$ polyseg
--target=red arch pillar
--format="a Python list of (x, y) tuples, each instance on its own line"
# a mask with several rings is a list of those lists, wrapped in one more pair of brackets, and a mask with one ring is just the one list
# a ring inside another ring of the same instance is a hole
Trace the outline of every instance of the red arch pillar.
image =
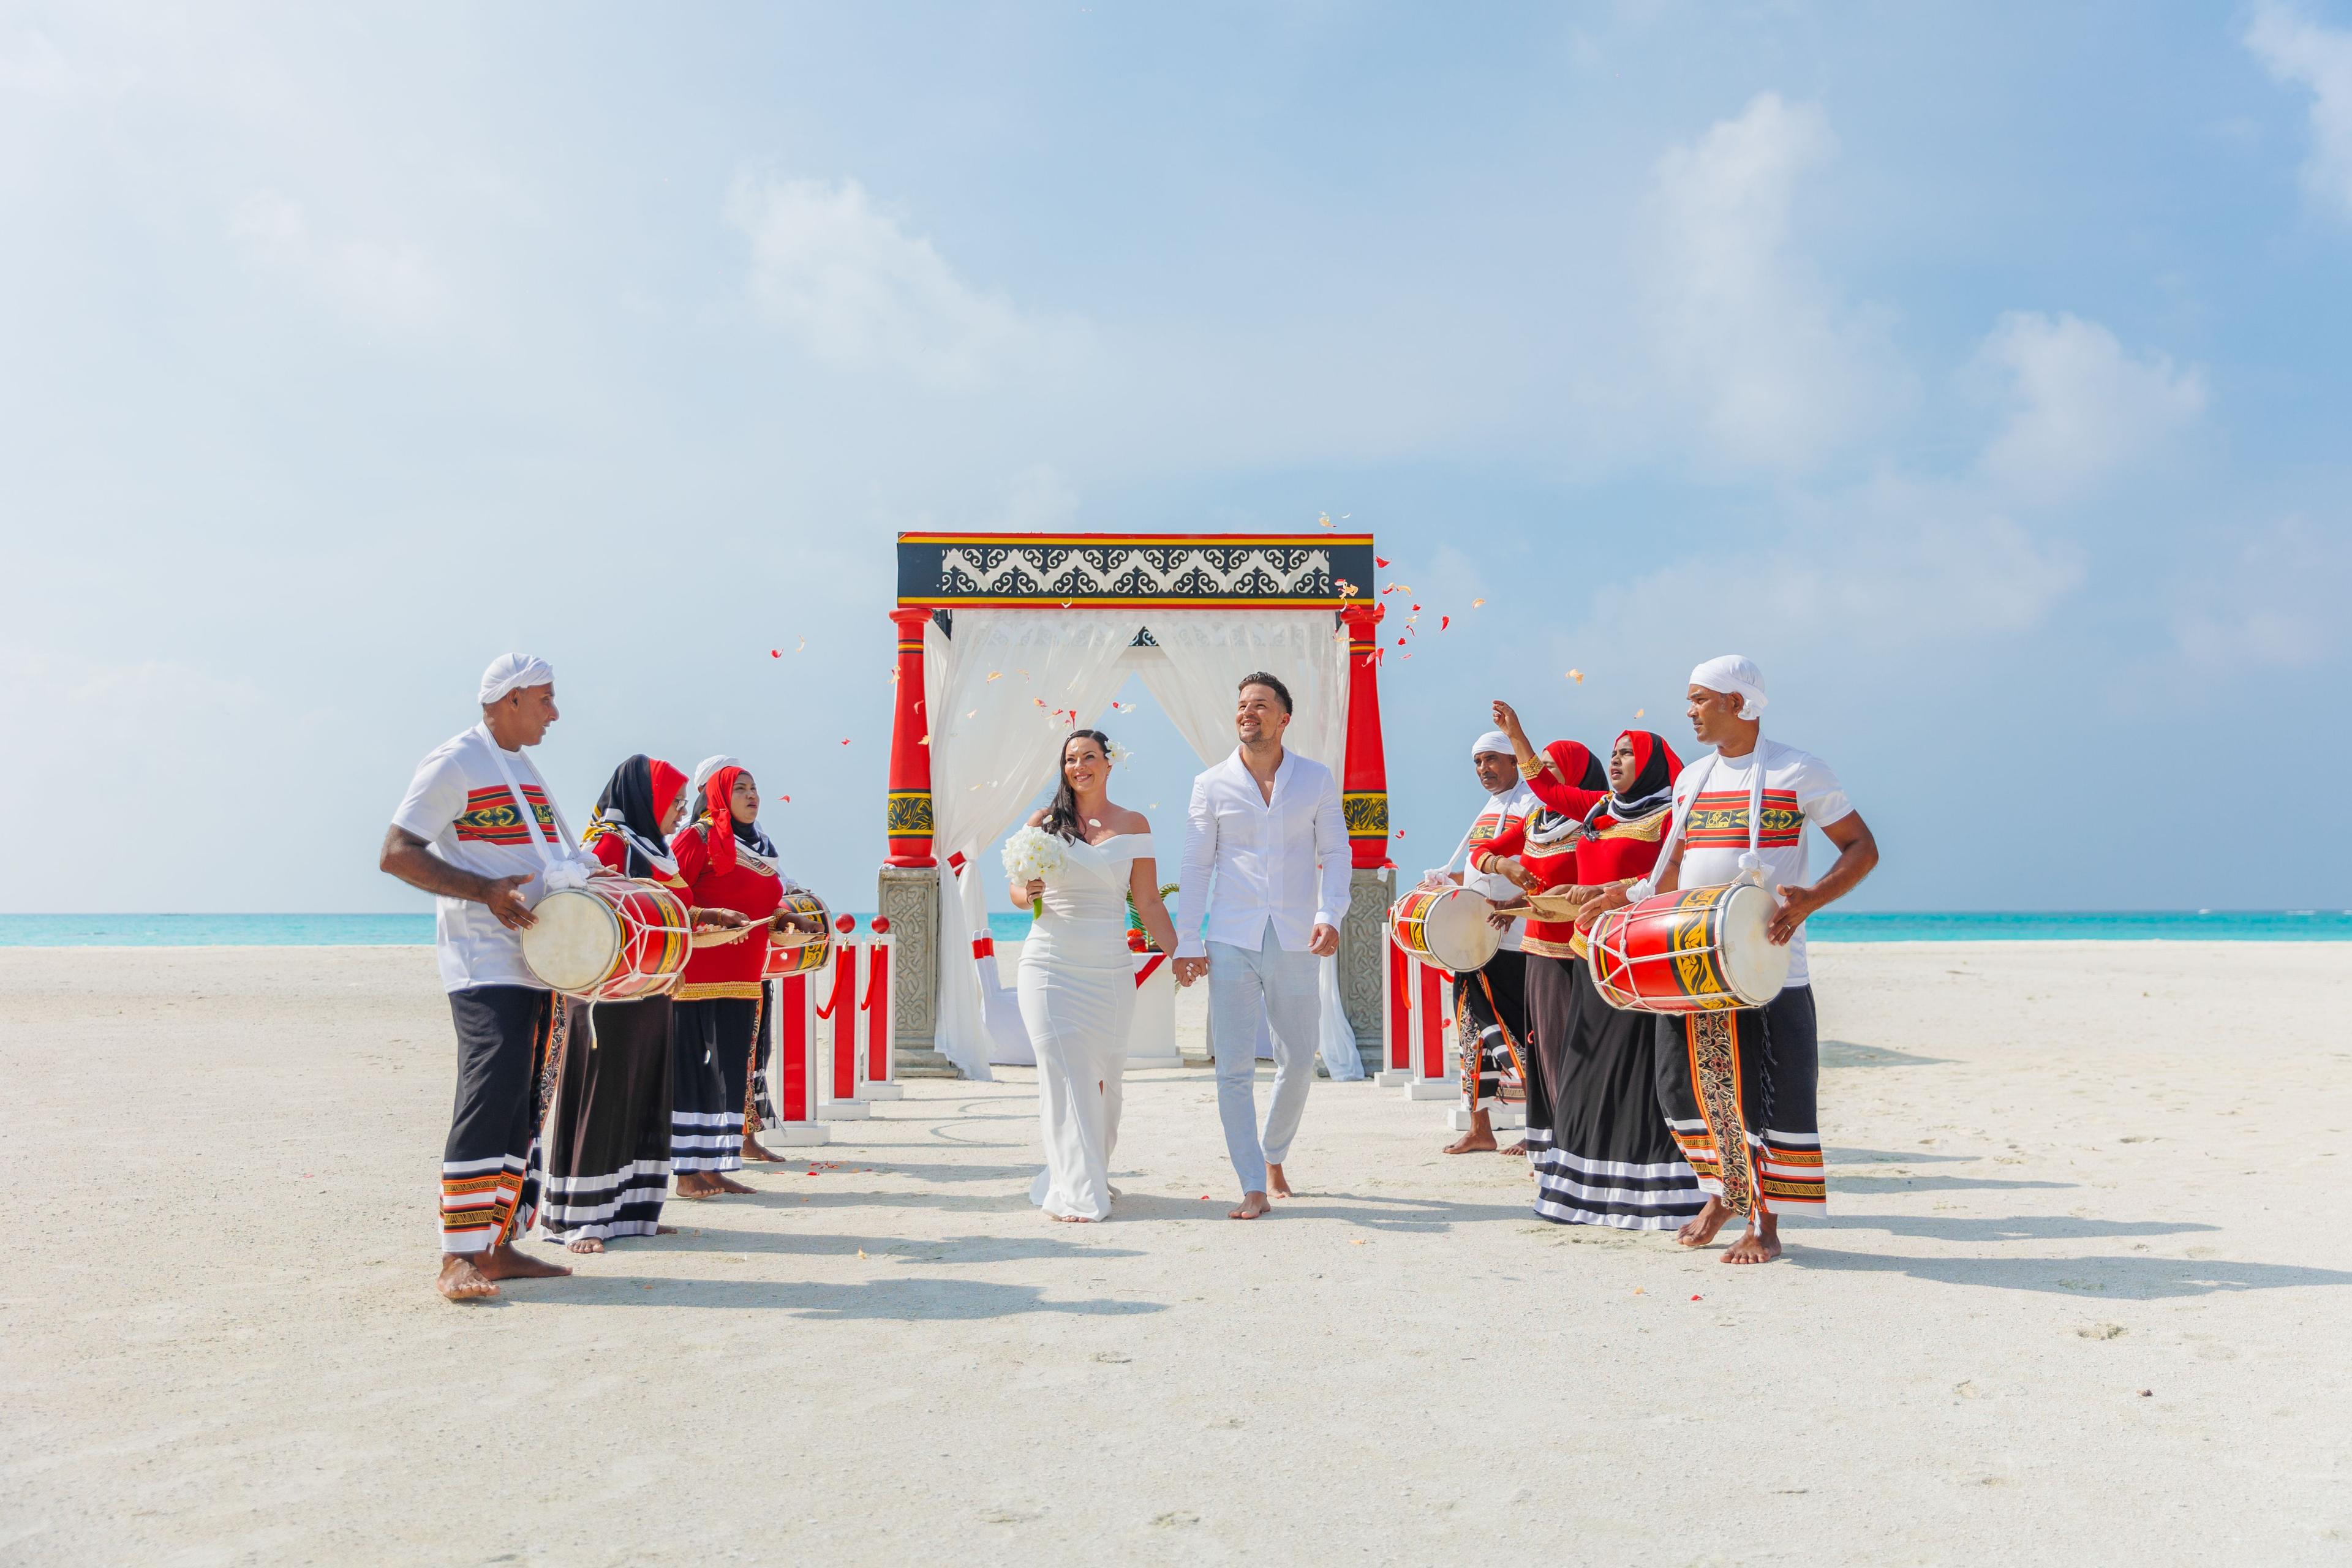
[(1377, 679), (1380, 652), (1375, 633), (1385, 609), (1378, 605), (1351, 605), (1340, 612), (1349, 633), (1349, 691), (1342, 793), (1353, 866), (1361, 870), (1392, 866), (1389, 855), (1389, 824), (1383, 742)]
[(933, 866), (933, 817), (928, 721), (922, 708), (924, 694), (924, 635), (931, 612), (919, 608), (898, 608), (889, 613), (897, 626), (896, 699), (889, 765), (887, 820), (889, 851), (886, 866), (926, 868)]

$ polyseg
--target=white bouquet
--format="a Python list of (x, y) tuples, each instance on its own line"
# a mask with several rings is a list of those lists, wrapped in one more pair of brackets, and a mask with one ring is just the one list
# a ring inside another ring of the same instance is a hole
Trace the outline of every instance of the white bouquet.
[[(1061, 839), (1035, 826), (1024, 826), (1012, 835), (1005, 843), (1003, 854), (1004, 867), (1013, 880), (1022, 884), (1053, 876), (1063, 868), (1065, 847)], [(1032, 899), (1032, 918), (1042, 918), (1042, 899)]]

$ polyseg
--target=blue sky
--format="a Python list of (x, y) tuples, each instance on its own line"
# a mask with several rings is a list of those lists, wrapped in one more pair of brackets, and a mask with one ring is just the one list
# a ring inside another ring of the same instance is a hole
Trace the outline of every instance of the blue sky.
[[(1886, 850), (1856, 908), (2305, 907), (2346, 902), (2345, 841), (2293, 830), (2302, 792), (2352, 763), (2334, 707), (2352, 588), (2352, 6), (1679, 5), (1565, 6), (496, 7), (0, 7), (0, 811), (20, 829), (0, 906), (25, 910), (421, 908), (373, 869), (381, 826), (419, 754), (464, 724), (479, 667), (510, 646), (552, 658), (566, 713), (541, 761), (576, 819), (621, 754), (743, 753), (781, 802), (769, 818), (797, 869), (845, 907), (870, 901), (887, 748), (892, 535), (901, 528), (1302, 529), (1345, 512), (1453, 629), (1386, 673), (1393, 812), (1409, 867), (1444, 853), (1476, 799), (1463, 754), (1494, 694), (1517, 700), (1538, 730), (1601, 744), (1638, 710), (1679, 742), (1682, 679), (1698, 658), (1736, 647), (1760, 660), (1774, 691), (1771, 731), (1838, 766)], [(1174, 823), (1188, 757), (1147, 710), (1131, 797)]]

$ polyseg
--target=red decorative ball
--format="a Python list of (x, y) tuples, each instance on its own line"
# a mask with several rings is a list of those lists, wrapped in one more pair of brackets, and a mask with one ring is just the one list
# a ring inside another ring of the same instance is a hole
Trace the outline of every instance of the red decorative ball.
[(872, 922), (872, 928), (877, 934), (887, 934), (890, 930), (890, 923), (887, 917), (877, 915)]
[(856, 921), (853, 916), (845, 914), (837, 917), (834, 922), (836, 930), (845, 935), (855, 931)]

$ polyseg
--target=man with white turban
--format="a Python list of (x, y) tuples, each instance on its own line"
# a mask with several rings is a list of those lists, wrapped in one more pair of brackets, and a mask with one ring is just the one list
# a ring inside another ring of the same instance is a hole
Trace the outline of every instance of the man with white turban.
[[(1456, 1037), (1464, 1098), (1470, 1127), (1443, 1152), (1449, 1154), (1498, 1151), (1485, 1100), (1525, 1102), (1532, 1059), (1528, 1051), (1524, 995), (1525, 958), (1520, 949), (1522, 920), (1496, 916), (1493, 921), (1503, 931), (1502, 947), (1483, 969), (1455, 977)], [(1500, 875), (1468, 868), (1477, 850), (1524, 820), (1539, 805), (1520, 776), (1510, 740), (1499, 731), (1490, 731), (1475, 741), (1470, 753), (1474, 772), (1490, 798), (1444, 866), (1424, 873), (1423, 887), (1452, 883), (1465, 886), (1496, 904), (1517, 900), (1518, 889)], [(1500, 1152), (1524, 1155), (1529, 1147), (1524, 1139)]]
[(478, 686), (481, 721), (431, 752), (421, 763), (385, 834), (380, 868), (436, 897), (436, 949), (458, 1041), (457, 1086), (442, 1170), (440, 1294), (454, 1301), (495, 1296), (498, 1279), (565, 1275), (570, 1269), (525, 1255), (514, 1245), (535, 1217), (539, 1182), (535, 1161), (541, 1070), (558, 1043), (562, 1009), (524, 962), (520, 933), (536, 922), (530, 909), (550, 886), (573, 882), (588, 874), (563, 817), (525, 749), (539, 742), (558, 717), (551, 667), (536, 657), (508, 653), (490, 663)]
[[(1780, 1256), (1777, 1215), (1783, 1207), (1825, 1204), (1825, 1179), (1819, 1130), (1817, 1025), (1801, 929), (1805, 918), (1854, 888), (1878, 861), (1874, 837), (1827, 763), (1809, 753), (1760, 736), (1768, 700), (1760, 670), (1746, 657), (1727, 654), (1701, 663), (1690, 675), (1686, 709), (1696, 740), (1716, 749), (1685, 766), (1675, 783), (1672, 823), (1652, 879), (1602, 899), (1593, 912), (1661, 891), (1725, 885), (1745, 875), (1776, 896), (1767, 938), (1791, 949), (1787, 984), (1766, 1006), (1661, 1016), (1658, 1026), (1658, 1090), (1669, 1127), (1709, 1201), (1676, 1235), (1688, 1247), (1708, 1244), (1735, 1213), (1746, 1217), (1747, 1233), (1722, 1256), (1725, 1263), (1766, 1263)], [(1839, 852), (1828, 872), (1809, 884), (1804, 828), (1816, 826)]]

